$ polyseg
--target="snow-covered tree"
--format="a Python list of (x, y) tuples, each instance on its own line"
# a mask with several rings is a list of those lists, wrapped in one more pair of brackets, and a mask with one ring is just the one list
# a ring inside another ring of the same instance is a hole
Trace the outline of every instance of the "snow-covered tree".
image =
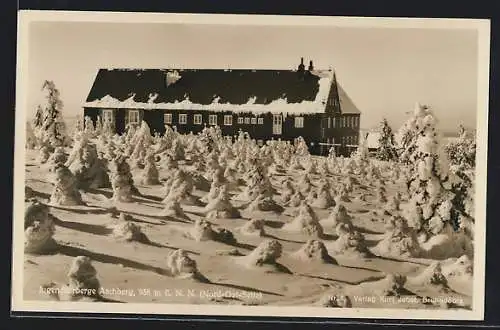
[(37, 143), (36, 138), (36, 137), (33, 130), (32, 125), (28, 122), (26, 126), (26, 138), (25, 145), (27, 149), (35, 149)]
[(39, 129), (42, 127), (43, 123), (43, 110), (41, 106), (39, 105), (38, 104), (36, 111), (35, 116), (33, 120), (33, 128), (35, 129)]
[(81, 118), (78, 118), (75, 123), (74, 132), (77, 133), (77, 132), (79, 133), (84, 131), (84, 124)]
[(34, 125), (35, 133), (42, 144), (49, 144), (54, 147), (59, 146), (63, 146), (67, 144), (68, 138), (65, 124), (62, 117), (62, 112), (63, 104), (60, 98), (60, 94), (53, 81), (45, 80), (42, 86), (42, 90), (45, 95), (45, 103), (38, 106), (35, 116)]
[(352, 161), (352, 165), (355, 165), (361, 171), (362, 171), (370, 165), (369, 159), (370, 155), (369, 154), (368, 146), (367, 142), (368, 138), (368, 133), (366, 133), (361, 139), (357, 149), (351, 154), (350, 161)]
[(84, 121), (84, 130), (87, 134), (87, 135), (91, 136), (93, 135), (95, 131), (95, 127), (93, 122), (90, 116), (85, 116)]
[[(412, 164), (408, 182), (409, 193), (411, 198), (405, 209), (405, 216), (409, 223), (419, 234), (419, 241), (429, 250), (436, 249), (451, 254), (460, 254), (471, 253), (471, 238), (468, 234), (474, 221), (463, 210), (463, 206), (457, 193), (457, 186), (461, 180), (450, 171), (448, 158), (441, 143), (440, 133), (437, 129), (437, 122), (435, 117), (428, 107), (419, 107), (411, 119), (412, 127), (416, 130), (411, 134), (415, 137), (407, 146), (403, 155), (404, 159)], [(451, 244), (446, 247), (442, 244)]]
[(468, 169), (472, 169), (475, 168), (476, 150), (476, 142), (475, 135), (471, 134), (460, 124), (459, 131), (459, 138), (447, 144), (445, 149), (452, 165), (463, 166)]
[(97, 119), (95, 125), (95, 133), (98, 135), (102, 133), (103, 129), (103, 122), (100, 116), (97, 116)]
[(475, 134), (466, 131), (464, 127), (461, 124), (459, 130), (460, 134), (458, 140), (452, 141), (445, 146), (446, 153), (450, 160), (450, 171), (460, 179), (453, 186), (453, 190), (455, 194), (455, 202), (461, 207), (461, 211), (470, 216), (474, 216), (474, 199), (475, 189), (474, 185), (475, 175), (476, 143)]
[(301, 136), (297, 138), (295, 142), (295, 151), (296, 155), (301, 156), (310, 156), (309, 149), (306, 142), (303, 137), (302, 138)]
[(398, 143), (401, 152), (400, 159), (403, 163), (408, 164), (412, 164), (412, 156), (416, 149), (416, 140), (418, 139), (419, 133), (422, 129), (422, 119), (428, 109), (428, 105), (423, 105), (417, 102), (414, 108), (413, 114), (401, 127), (398, 132), (399, 139)]
[(386, 118), (384, 118), (380, 125), (379, 129), (378, 150), (376, 156), (378, 159), (386, 161), (392, 161), (397, 159), (398, 157), (395, 145), (394, 135), (392, 129), (389, 125)]
[(103, 120), (102, 134), (105, 136), (110, 137), (114, 135), (115, 131), (114, 122), (110, 120)]

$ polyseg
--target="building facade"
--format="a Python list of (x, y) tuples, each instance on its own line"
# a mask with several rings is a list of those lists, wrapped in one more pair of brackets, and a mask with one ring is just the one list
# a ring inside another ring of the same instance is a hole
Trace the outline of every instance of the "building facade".
[(338, 83), (333, 70), (315, 70), (311, 61), (307, 70), (302, 61), (296, 70), (264, 70), (164, 69), (100, 69), (84, 105), (84, 116), (91, 118), (94, 123), (99, 119), (113, 122), (117, 134), (123, 133), (129, 123), (147, 122), (152, 131), (163, 135), (166, 125), (175, 127), (179, 133), (197, 133), (207, 126), (219, 126), (225, 136), (236, 136), (240, 130), (247, 132), (261, 144), (268, 140), (292, 140), (300, 136), (308, 143), (311, 154), (326, 155), (331, 147), (335, 146), (337, 154), (348, 154), (357, 148), (359, 141), (360, 112), (349, 97)]

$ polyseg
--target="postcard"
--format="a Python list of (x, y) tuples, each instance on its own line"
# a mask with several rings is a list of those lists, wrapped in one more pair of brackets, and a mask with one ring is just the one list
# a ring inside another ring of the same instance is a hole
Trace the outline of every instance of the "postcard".
[(14, 183), (12, 312), (59, 312), (218, 316), (239, 316), (448, 320), (483, 320), (484, 312), (486, 189), (490, 24), (489, 20), (459, 19), (278, 16), (48, 11), (19, 11)]

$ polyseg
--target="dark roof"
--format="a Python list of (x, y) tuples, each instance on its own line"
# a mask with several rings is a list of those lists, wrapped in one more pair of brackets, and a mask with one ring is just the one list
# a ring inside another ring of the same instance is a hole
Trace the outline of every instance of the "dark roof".
[(219, 109), (221, 104), (233, 105), (243, 105), (251, 111), (271, 108), (270, 104), (278, 102), (278, 107), (286, 111), (291, 108), (298, 109), (304, 106), (304, 111), (324, 112), (329, 91), (332, 84), (332, 70), (313, 71), (279, 70), (243, 70), (197, 69), (100, 69), (97, 75), (86, 101), (86, 106), (97, 106), (107, 103), (101, 100), (111, 100), (115, 104), (125, 101), (127, 106), (141, 108), (146, 104), (156, 108), (173, 104), (184, 103), (187, 108), (194, 105), (193, 109), (201, 108), (206, 109), (215, 103)]
[(341, 112), (347, 114), (359, 114), (361, 113), (352, 100), (339, 83), (338, 86), (338, 90)]

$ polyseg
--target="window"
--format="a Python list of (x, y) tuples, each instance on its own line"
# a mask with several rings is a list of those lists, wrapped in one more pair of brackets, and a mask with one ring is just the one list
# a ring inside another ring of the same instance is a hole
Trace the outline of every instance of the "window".
[(298, 128), (303, 128), (304, 126), (304, 118), (302, 117), (295, 117), (295, 127)]
[(359, 123), (359, 117), (354, 117), (354, 127), (358, 127)]
[(128, 123), (132, 123), (139, 124), (139, 111), (137, 110), (129, 110), (128, 113)]
[(281, 135), (282, 133), (283, 115), (281, 114), (273, 114), (273, 123), (272, 128), (274, 136), (275, 135)]
[(187, 114), (179, 114), (179, 124), (186, 124), (187, 122)]
[(340, 127), (342, 128), (345, 127), (345, 117), (341, 117), (341, 123)]
[(250, 124), (250, 118), (248, 117), (246, 117), (244, 121), (245, 124)]
[(113, 110), (102, 110), (103, 123), (104, 122), (113, 122)]
[(164, 123), (167, 124), (172, 124), (172, 114), (168, 113), (167, 113), (165, 114), (164, 115)]
[(217, 115), (209, 115), (209, 125), (217, 125)]
[(258, 118), (258, 124), (263, 124), (263, 118)]
[(225, 115), (224, 118), (224, 125), (229, 126), (233, 125), (232, 124), (232, 119), (233, 119), (232, 115)]
[(336, 128), (336, 126), (337, 118), (333, 117), (335, 118), (332, 118), (332, 127), (335, 128)]
[(195, 114), (193, 120), (194, 124), (199, 125), (203, 124), (202, 123), (202, 115), (200, 114)]
[(251, 124), (256, 124), (257, 122), (257, 118), (251, 118)]
[(244, 122), (244, 117), (238, 117), (238, 124), (243, 124)]
[(328, 123), (327, 127), (330, 128), (331, 128), (331, 119), (332, 118), (328, 117)]

